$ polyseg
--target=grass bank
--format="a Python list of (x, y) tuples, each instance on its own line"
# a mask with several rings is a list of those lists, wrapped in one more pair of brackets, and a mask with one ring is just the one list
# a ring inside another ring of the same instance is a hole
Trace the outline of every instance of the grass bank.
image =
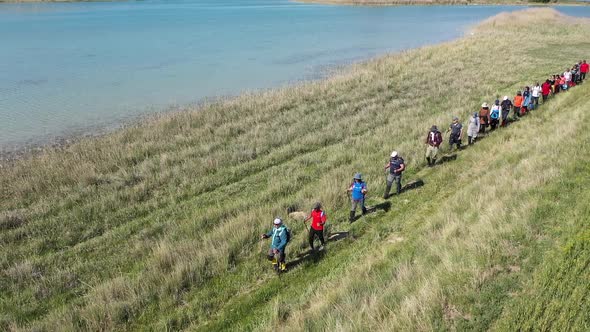
[[(0, 267), (0, 327), (7, 330), (136, 330), (189, 329), (193, 330), (356, 329), (506, 329), (525, 325), (536, 305), (520, 309), (527, 296), (540, 306), (555, 307), (554, 297), (535, 297), (536, 292), (551, 275), (567, 274), (570, 257), (558, 249), (565, 246), (575, 251), (586, 247), (568, 243), (588, 213), (575, 198), (589, 193), (579, 176), (587, 161), (589, 85), (583, 85), (548, 102), (540, 111), (462, 151), (455, 160), (431, 169), (424, 169), (422, 142), (431, 123), (446, 129), (453, 114), (466, 119), (481, 103), (515, 91), (586, 56), (590, 23), (566, 17), (548, 8), (492, 17), (474, 29), (474, 35), (449, 43), (409, 51), (360, 64), (328, 80), (238, 98), (190, 112), (174, 114), (99, 138), (80, 141), (64, 151), (50, 152), (0, 169)], [(322, 201), (330, 218), (329, 232), (334, 236), (325, 255), (305, 255), (305, 230), (299, 221), (286, 219), (295, 236), (289, 247), (291, 270), (279, 280), (262, 257), (268, 245), (257, 240), (275, 215), (285, 216), (288, 208), (307, 210), (316, 199)], [(384, 183), (382, 167), (392, 149), (398, 149), (409, 163), (405, 181), (420, 179), (426, 184), (385, 202), (380, 198)], [(348, 204), (344, 191), (354, 171), (363, 171), (371, 191), (368, 204), (379, 208), (354, 224), (347, 224)], [(583, 323), (588, 315), (572, 305), (570, 317), (582, 317), (565, 323)], [(578, 286), (574, 273), (562, 294)], [(549, 260), (563, 265), (563, 269), (547, 270)]]

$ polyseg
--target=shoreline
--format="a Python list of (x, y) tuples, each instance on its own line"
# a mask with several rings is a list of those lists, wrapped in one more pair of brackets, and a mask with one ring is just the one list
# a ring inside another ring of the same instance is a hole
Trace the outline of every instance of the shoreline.
[(308, 4), (339, 6), (352, 6), (375, 7), (415, 6), (515, 6), (538, 7), (546, 7), (550, 8), (556, 6), (585, 6), (590, 5), (590, 1), (564, 1), (547, 3), (523, 1), (511, 1), (507, 2), (456, 0), (410, 0), (406, 1), (402, 0), (383, 1), (375, 0), (377, 1), (370, 0), (366, 1), (362, 0), (357, 1), (353, 0), (289, 0), (293, 2)]
[(182, 105), (171, 105), (153, 113), (138, 114), (121, 119), (113, 119), (106, 124), (102, 125), (88, 126), (66, 129), (57, 134), (43, 138), (39, 137), (19, 142), (12, 142), (6, 147), (0, 145), (0, 168), (7, 166), (18, 161), (36, 157), (45, 153), (50, 153), (63, 151), (71, 146), (86, 140), (95, 140), (103, 138), (128, 130), (151, 124), (156, 122), (161, 118), (180, 114), (187, 112), (198, 111), (210, 104), (230, 100), (239, 96), (221, 96), (219, 97), (206, 97), (199, 101)]
[[(119, 133), (131, 128), (148, 126), (163, 117), (174, 116), (181, 113), (190, 112), (198, 112), (212, 104), (220, 104), (240, 98), (244, 95), (262, 95), (285, 89), (292, 89), (328, 79), (339, 73), (348, 71), (355, 66), (390, 56), (430, 46), (441, 45), (452, 42), (464, 37), (472, 27), (468, 27), (461, 36), (447, 41), (423, 45), (418, 47), (402, 49), (392, 52), (388, 52), (359, 59), (353, 62), (337, 66), (338, 70), (326, 75), (321, 75), (316, 79), (299, 80), (288, 85), (259, 89), (249, 93), (235, 95), (212, 97), (206, 97), (199, 101), (192, 103), (167, 107), (154, 113), (139, 114), (125, 119), (113, 120), (111, 124), (103, 126), (90, 126), (75, 128), (69, 128), (59, 133), (43, 138), (39, 137), (18, 142), (10, 142), (5, 146), (0, 145), (0, 168), (7, 166), (18, 161), (36, 157), (45, 153), (51, 153), (65, 150), (69, 147), (85, 140), (95, 140)], [(113, 2), (119, 0), (77, 1), (66, 0), (48, 1), (0, 1), (0, 3), (41, 3), (64, 2)], [(317, 3), (322, 3), (323, 0), (289, 0), (294, 2)], [(336, 5), (344, 3), (337, 0), (333, 1), (325, 0)], [(478, 22), (473, 26), (483, 23), (486, 19)], [(391, 6), (386, 3), (382, 6)], [(431, 5), (439, 5), (434, 3)]]
[[(381, 0), (312, 0), (288, 0), (296, 3), (341, 6), (359, 6), (378, 7), (401, 6), (437, 6), (441, 5), (448, 6), (523, 6), (542, 7), (565, 6), (585, 6), (590, 5), (590, 1), (580, 1), (570, 0), (546, 3), (539, 2), (519, 1), (509, 1), (505, 2), (487, 1), (453, 0)], [(92, 2), (130, 2), (139, 0), (0, 0), (0, 4), (30, 4), (53, 3), (69, 3)]]
[(39, 4), (43, 3), (47, 4), (52, 3), (72, 3), (95, 2), (121, 2), (138, 1), (136, 0), (0, 0), (0, 4)]

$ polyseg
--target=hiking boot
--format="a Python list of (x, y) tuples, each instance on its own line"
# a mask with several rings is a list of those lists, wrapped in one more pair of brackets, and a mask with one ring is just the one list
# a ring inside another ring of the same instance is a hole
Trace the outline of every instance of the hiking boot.
[(349, 221), (351, 224), (354, 220), (355, 215), (355, 211), (350, 211), (349, 217)]
[(362, 215), (366, 215), (367, 214), (367, 210), (366, 207), (362, 207)]
[(282, 272), (286, 272), (287, 270), (286, 263), (282, 262), (284, 263), (280, 263), (280, 271)]

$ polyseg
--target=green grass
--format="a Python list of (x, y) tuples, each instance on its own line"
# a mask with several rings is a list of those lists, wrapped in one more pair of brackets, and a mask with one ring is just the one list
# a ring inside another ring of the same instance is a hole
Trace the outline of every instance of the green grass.
[[(552, 197), (561, 197), (556, 201), (546, 201), (547, 205), (543, 211), (552, 212), (556, 210), (563, 211), (557, 216), (563, 224), (555, 225), (554, 234), (564, 242), (546, 254), (543, 260), (532, 273), (532, 278), (526, 281), (516, 297), (504, 311), (495, 328), (497, 330), (548, 331), (566, 330), (575, 331), (588, 331), (590, 327), (590, 309), (587, 299), (590, 294), (588, 286), (590, 279), (590, 233), (588, 229), (588, 207), (586, 203), (590, 195), (588, 176), (584, 176), (588, 171), (588, 158), (584, 158), (573, 166), (566, 179), (551, 188)], [(558, 209), (552, 208), (556, 203), (567, 206), (567, 209)], [(565, 186), (570, 189), (568, 193), (564, 195)]]
[[(84, 140), (62, 151), (53, 151), (0, 168), (0, 267), (0, 325), (2, 329), (79, 330), (223, 330), (291, 329), (296, 330), (454, 330), (514, 329), (525, 326), (538, 306), (557, 307), (561, 300), (537, 296), (540, 282), (567, 270), (544, 271), (547, 261), (566, 266), (568, 257), (555, 254), (579, 228), (587, 213), (577, 198), (588, 194), (581, 178), (587, 164), (585, 146), (589, 139), (586, 111), (589, 86), (582, 85), (549, 101), (540, 111), (460, 152), (457, 159), (432, 169), (424, 169), (422, 140), (433, 123), (445, 129), (454, 114), (466, 119), (484, 101), (490, 101), (555, 72), (586, 55), (583, 48), (590, 26), (585, 20), (566, 19), (549, 8), (496, 16), (474, 29), (474, 35), (453, 42), (409, 51), (359, 64), (330, 79), (239, 98), (160, 118), (96, 139)], [(290, 206), (306, 211), (319, 199), (329, 212), (329, 233), (348, 232), (348, 238), (329, 243), (327, 255), (306, 258), (279, 279), (262, 257), (268, 246), (257, 239), (277, 214), (285, 217), (294, 237), (287, 253), (291, 261), (306, 251), (303, 224), (285, 215)], [(380, 197), (384, 188), (383, 166), (392, 149), (399, 150), (409, 164), (403, 181), (422, 179), (426, 185), (391, 199), (388, 211), (381, 209), (350, 225), (345, 190), (355, 170), (364, 172), (370, 191), (368, 205), (387, 205)], [(584, 313), (572, 306), (563, 324), (584, 322)], [(573, 275), (561, 293), (578, 288)], [(584, 246), (570, 245), (577, 253)]]

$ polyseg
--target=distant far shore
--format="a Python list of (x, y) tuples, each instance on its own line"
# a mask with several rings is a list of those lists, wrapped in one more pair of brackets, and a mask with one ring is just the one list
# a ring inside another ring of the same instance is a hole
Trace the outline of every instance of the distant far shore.
[(293, 0), (297, 2), (334, 5), (374, 6), (388, 6), (411, 5), (535, 5), (533, 6), (542, 5), (552, 6), (555, 5), (588, 5), (590, 3), (586, 1), (572, 1), (568, 0), (564, 1), (552, 1), (546, 2), (538, 1), (523, 1), (515, 0), (511, 1), (493, 0), (441, 0)]
[(106, 2), (123, 1), (127, 1), (125, 0), (0, 0), (0, 4), (3, 3), (57, 3), (76, 2)]
[[(590, 1), (562, 0), (545, 2), (541, 1), (511, 0), (507, 1), (497, 0), (291, 0), (297, 2), (315, 4), (340, 5), (367, 6), (389, 6), (412, 5), (536, 5), (546, 5), (550, 6), (555, 5), (590, 5)], [(0, 0), (0, 3), (39, 3), (92, 2), (102, 2), (129, 1), (127, 0)]]

